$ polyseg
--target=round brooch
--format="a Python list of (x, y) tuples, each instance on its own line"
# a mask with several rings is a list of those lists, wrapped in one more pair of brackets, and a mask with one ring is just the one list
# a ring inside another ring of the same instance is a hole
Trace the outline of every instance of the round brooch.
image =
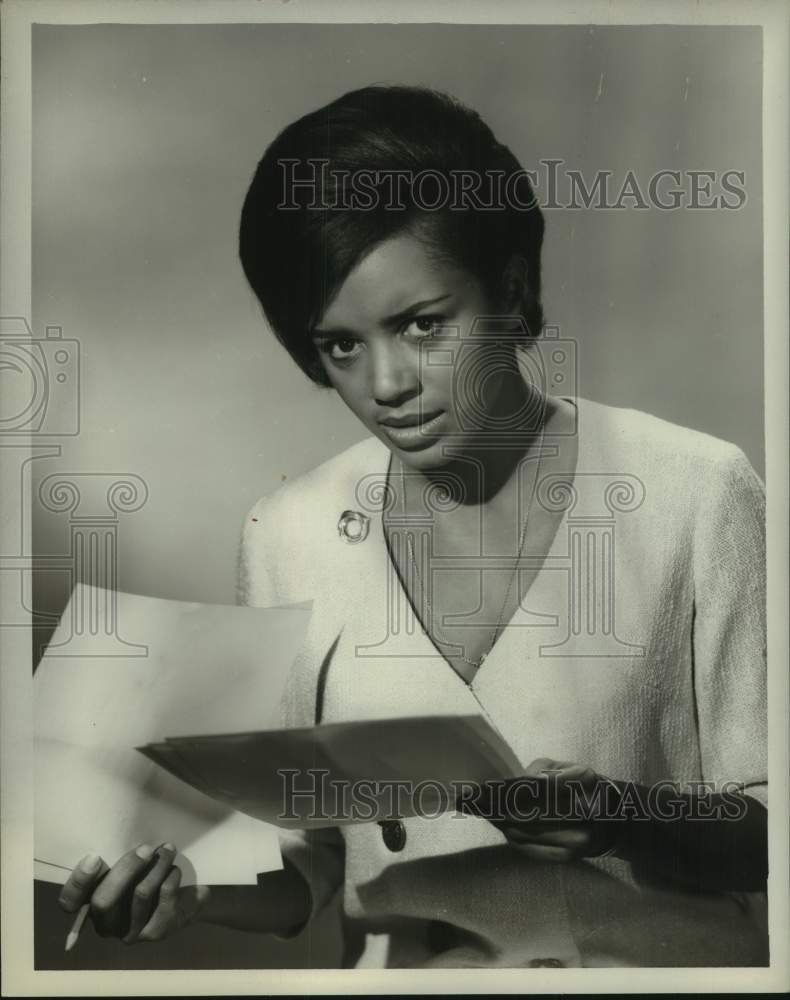
[(342, 540), (347, 543), (352, 544), (364, 541), (368, 534), (370, 521), (369, 517), (357, 511), (347, 510), (342, 513), (338, 522), (338, 532)]

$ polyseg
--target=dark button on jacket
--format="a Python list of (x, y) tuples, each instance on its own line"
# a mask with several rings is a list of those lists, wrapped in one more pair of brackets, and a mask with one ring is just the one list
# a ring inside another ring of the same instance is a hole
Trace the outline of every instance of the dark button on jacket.
[(398, 852), (402, 850), (406, 842), (406, 831), (404, 825), (398, 820), (391, 821), (378, 821), (381, 828), (383, 841), (387, 848), (393, 852)]

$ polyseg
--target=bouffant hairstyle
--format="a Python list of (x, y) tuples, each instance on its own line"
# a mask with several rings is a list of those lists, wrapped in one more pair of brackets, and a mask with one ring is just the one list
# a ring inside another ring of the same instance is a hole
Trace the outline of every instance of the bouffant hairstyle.
[[(242, 208), (238, 250), (244, 272), (275, 334), (307, 376), (323, 387), (330, 384), (310, 334), (351, 270), (378, 244), (406, 230), (422, 240), (432, 258), (451, 262), (475, 275), (497, 302), (504, 270), (515, 253), (527, 262), (520, 312), (530, 338), (538, 335), (544, 323), (540, 299), (540, 259), (544, 222), (525, 170), (476, 113), (446, 94), (418, 87), (374, 86), (350, 92), (287, 126), (269, 146), (257, 166)], [(478, 191), (470, 190), (470, 178), (482, 181)], [(497, 190), (496, 200), (482, 192)]]

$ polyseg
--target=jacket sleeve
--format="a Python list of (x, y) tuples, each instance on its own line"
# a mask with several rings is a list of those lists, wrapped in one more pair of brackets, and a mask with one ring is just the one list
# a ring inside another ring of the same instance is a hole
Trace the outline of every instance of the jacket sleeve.
[(767, 805), (767, 709), (765, 487), (742, 451), (736, 445), (728, 445), (699, 486), (699, 502), (694, 545), (694, 606), (693, 645), (694, 679), (702, 770), (705, 780), (743, 782), (745, 792)]
[[(345, 841), (337, 827), (315, 830), (278, 830), (283, 861), (296, 867), (309, 886), (312, 900), (310, 915), (304, 924), (276, 937), (285, 939), (297, 936), (330, 901), (344, 879), (345, 863)], [(250, 606), (271, 607), (292, 602), (278, 585), (276, 566), (269, 549), (267, 539), (277, 538), (269, 502), (263, 497), (248, 511), (242, 530), (237, 562), (237, 604)], [(281, 706), (281, 723), (286, 728), (302, 725), (312, 711), (312, 706), (298, 706), (288, 685)]]

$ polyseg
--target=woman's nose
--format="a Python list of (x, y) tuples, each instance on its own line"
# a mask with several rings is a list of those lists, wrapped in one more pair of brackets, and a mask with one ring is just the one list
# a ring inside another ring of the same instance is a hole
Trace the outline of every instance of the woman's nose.
[(396, 405), (415, 392), (418, 384), (418, 373), (414, 362), (407, 355), (404, 345), (393, 342), (388, 337), (389, 342), (381, 343), (371, 347), (371, 394), (379, 405)]

